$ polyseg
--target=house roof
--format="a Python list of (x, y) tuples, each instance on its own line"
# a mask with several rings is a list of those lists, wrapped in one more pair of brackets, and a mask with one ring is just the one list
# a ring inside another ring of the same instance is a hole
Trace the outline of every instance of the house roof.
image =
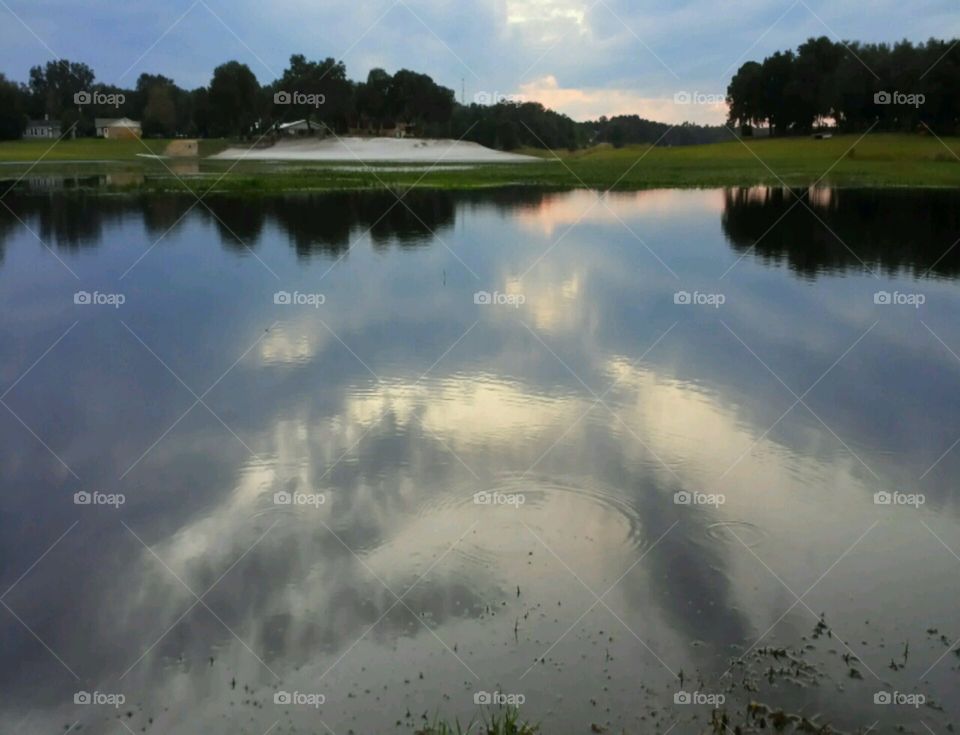
[(280, 130), (282, 130), (304, 125), (307, 123), (306, 119), (303, 119), (281, 124), (278, 126)]
[(52, 120), (29, 120), (28, 123), (28, 127), (37, 127), (60, 128), (61, 126), (60, 122)]
[(110, 118), (95, 118), (95, 127), (99, 128), (106, 127), (114, 127), (137, 128), (141, 127), (140, 122), (125, 117), (116, 119)]

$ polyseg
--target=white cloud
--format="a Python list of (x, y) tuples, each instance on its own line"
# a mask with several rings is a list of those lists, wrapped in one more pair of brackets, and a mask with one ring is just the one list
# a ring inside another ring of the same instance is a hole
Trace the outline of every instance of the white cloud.
[(507, 12), (506, 17), (508, 24), (539, 24), (559, 21), (572, 22), (578, 26), (584, 26), (588, 5), (578, 0), (507, 0), (506, 8)]

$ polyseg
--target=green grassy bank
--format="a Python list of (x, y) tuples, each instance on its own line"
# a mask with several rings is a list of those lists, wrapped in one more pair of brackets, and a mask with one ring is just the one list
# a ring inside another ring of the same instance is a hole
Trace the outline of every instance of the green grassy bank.
[(224, 141), (201, 141), (201, 159), (154, 161), (137, 154), (162, 153), (169, 141), (65, 140), (52, 147), (49, 141), (0, 142), (0, 177), (13, 180), (43, 155), (42, 162), (31, 170), (30, 175), (111, 173), (120, 170), (137, 174), (118, 187), (151, 190), (176, 190), (188, 186), (195, 191), (233, 191), (253, 194), (303, 190), (424, 187), (461, 188), (512, 185), (633, 190), (661, 187), (692, 187), (788, 184), (802, 186), (818, 182), (838, 186), (881, 186), (946, 187), (960, 186), (960, 138), (939, 139), (934, 136), (881, 134), (865, 136), (838, 136), (828, 140), (805, 138), (769, 139), (673, 148), (630, 146), (618, 149), (603, 146), (574, 152), (533, 150), (521, 151), (538, 158), (534, 163), (463, 166), (376, 165), (372, 170), (357, 170), (362, 164), (286, 163), (213, 161), (205, 158), (226, 146)]

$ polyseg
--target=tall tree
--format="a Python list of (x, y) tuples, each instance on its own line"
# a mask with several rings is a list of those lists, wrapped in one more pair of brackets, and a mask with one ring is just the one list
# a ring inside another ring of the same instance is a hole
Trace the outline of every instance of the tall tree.
[(755, 125), (766, 119), (766, 112), (764, 108), (763, 79), (763, 70), (761, 64), (751, 61), (741, 66), (732, 79), (728, 88), (727, 100), (730, 110), (729, 116), (731, 121), (740, 125)]
[(170, 137), (174, 135), (177, 129), (177, 111), (174, 100), (174, 86), (158, 84), (150, 89), (147, 103), (143, 112), (142, 128), (145, 135), (156, 135)]
[(93, 70), (85, 64), (61, 59), (47, 62), (45, 66), (31, 67), (29, 74), (29, 87), (31, 92), (30, 113), (36, 116), (48, 115), (53, 119), (64, 121), (68, 118), (76, 119), (75, 95), (80, 92), (89, 92), (93, 89), (95, 78)]
[(0, 139), (18, 139), (24, 131), (26, 120), (27, 96), (25, 89), (19, 85), (6, 79), (4, 75), (0, 72)]
[(236, 61), (231, 61), (216, 67), (209, 89), (210, 121), (211, 134), (223, 136), (233, 135), (246, 136), (254, 129), (259, 117), (259, 98), (260, 86), (255, 76), (248, 66)]
[(278, 91), (284, 94), (284, 100), (273, 113), (277, 119), (306, 119), (309, 127), (312, 123), (323, 123), (334, 129), (346, 127), (348, 117), (353, 109), (353, 84), (347, 79), (345, 65), (330, 57), (320, 61), (309, 61), (304, 55), (296, 54), (290, 57), (289, 65), (275, 85)]
[(374, 68), (368, 74), (366, 82), (358, 85), (357, 92), (356, 110), (361, 119), (361, 124), (369, 124), (379, 131), (386, 124), (391, 120), (394, 114), (390, 107), (390, 98), (393, 79), (391, 75), (381, 68)]

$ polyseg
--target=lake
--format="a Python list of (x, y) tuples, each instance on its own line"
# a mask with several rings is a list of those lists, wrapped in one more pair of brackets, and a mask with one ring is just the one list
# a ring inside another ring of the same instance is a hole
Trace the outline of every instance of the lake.
[(342, 193), (250, 198), (99, 194), (87, 180), (30, 179), (11, 190), (0, 213), (0, 556), (0, 731), (28, 733), (363, 733), (416, 730), (438, 716), (463, 722), (508, 703), (549, 733), (706, 731), (716, 706), (736, 725), (805, 717), (850, 732), (943, 732), (958, 719), (960, 555), (960, 284), (960, 193), (932, 190), (733, 189), (607, 193), (514, 188), (472, 192)]

